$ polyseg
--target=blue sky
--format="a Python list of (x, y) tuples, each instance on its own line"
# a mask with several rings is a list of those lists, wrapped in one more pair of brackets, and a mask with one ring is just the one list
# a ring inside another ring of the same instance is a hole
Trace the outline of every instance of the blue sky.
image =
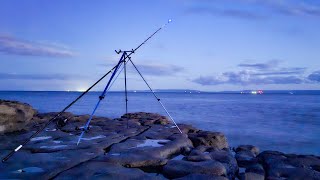
[[(115, 53), (115, 49), (129, 50), (134, 48), (169, 19), (174, 20), (133, 55), (132, 59), (144, 75), (154, 89), (195, 89), (207, 91), (237, 90), (248, 89), (320, 89), (320, 2), (308, 0), (304, 1), (292, 0), (141, 0), (119, 0), (115, 1), (101, 0), (90, 1), (36, 0), (23, 1), (15, 0), (2, 0), (0, 6), (0, 90), (84, 90), (112, 67), (120, 56)], [(148, 89), (134, 71), (132, 67), (128, 66), (129, 70), (128, 89)], [(120, 75), (111, 90), (123, 90), (123, 75)], [(107, 81), (103, 81), (95, 90), (102, 90)]]

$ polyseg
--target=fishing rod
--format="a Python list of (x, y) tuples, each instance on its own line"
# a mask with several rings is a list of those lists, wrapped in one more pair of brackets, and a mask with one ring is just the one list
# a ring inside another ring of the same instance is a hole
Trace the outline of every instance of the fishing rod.
[[(109, 88), (110, 83), (111, 83), (114, 76), (117, 72), (120, 66), (124, 63), (124, 68), (125, 67), (127, 62), (126, 60), (131, 58), (129, 57), (142, 46), (150, 39), (155, 35), (163, 28), (167, 25), (173, 20), (169, 19), (168, 21), (159, 28), (152, 34), (139, 45), (134, 49), (133, 49), (130, 51), (121, 51), (123, 50), (114, 51), (118, 54), (122, 53), (121, 57), (116, 66), (115, 70), (111, 76), (101, 95), (100, 94), (99, 99), (90, 116), (84, 127), (81, 129), (82, 131), (78, 139), (77, 144), (78, 146), (85, 132), (87, 132), (92, 119), (95, 113), (99, 106), (101, 101), (105, 98), (106, 93)], [(127, 110), (127, 93), (126, 95), (126, 112)], [(126, 78), (125, 81), (125, 88), (127, 88), (126, 85)], [(125, 77), (126, 75), (126, 68), (125, 70)], [(127, 125), (128, 127), (128, 123), (127, 121)]]
[[(164, 24), (152, 34), (138, 46), (130, 51), (121, 51), (122, 50), (117, 51), (115, 50), (116, 53), (119, 54), (124, 52), (125, 54), (129, 52), (129, 54), (124, 56), (121, 62), (120, 60), (117, 65), (116, 65), (110, 70), (105, 74), (91, 86), (68, 105), (61, 111), (52, 118), (43, 126), (39, 129), (26, 140), (21, 144), (11, 151), (2, 159), (2, 163), (6, 162), (8, 160), (17, 152), (24, 146), (30, 142), (32, 138), (36, 136), (41, 132), (49, 125), (59, 117), (68, 109), (86, 94), (102, 80), (113, 71), (113, 76), (109, 79), (111, 80), (118, 69), (123, 62), (126, 62), (126, 59), (136, 51), (142, 46), (150, 39), (162, 29), (171, 22), (170, 18), (167, 23)], [(106, 87), (104, 90), (103, 95), (102, 93), (100, 97), (99, 95), (99, 102), (103, 99), (108, 88)], [(89, 124), (92, 118), (91, 118), (88, 124), (88, 125), (85, 130), (87, 131)], [(80, 136), (79, 141), (79, 143), (81, 138)], [(97, 103), (98, 107), (99, 103)], [(82, 133), (83, 136), (83, 134), (84, 130)], [(94, 114), (94, 113), (95, 112), (91, 113)]]

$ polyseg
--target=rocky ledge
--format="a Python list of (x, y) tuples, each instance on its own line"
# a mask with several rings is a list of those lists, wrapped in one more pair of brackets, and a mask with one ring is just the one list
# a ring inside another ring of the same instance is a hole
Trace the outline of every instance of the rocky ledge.
[[(320, 156), (287, 154), (274, 151), (265, 151), (260, 153), (257, 147), (250, 145), (243, 145), (236, 148), (230, 148), (223, 133), (203, 131), (189, 125), (179, 124), (182, 134), (170, 122), (166, 117), (156, 114), (139, 112), (126, 114), (120, 118), (112, 119), (101, 117), (94, 117), (89, 130), (85, 135), (80, 144), (76, 146), (78, 135), (82, 132), (78, 129), (84, 125), (89, 115), (74, 115), (70, 113), (65, 113), (59, 118), (68, 120), (67, 125), (59, 129), (53, 123), (17, 153), (9, 161), (0, 164), (0, 179), (140, 179), (207, 179), (216, 180), (233, 179), (268, 180), (293, 179), (320, 179)], [(57, 113), (37, 113), (30, 105), (8, 101), (0, 101), (0, 147), (0, 156), (3, 157), (18, 145), (25, 140), (41, 126)]]

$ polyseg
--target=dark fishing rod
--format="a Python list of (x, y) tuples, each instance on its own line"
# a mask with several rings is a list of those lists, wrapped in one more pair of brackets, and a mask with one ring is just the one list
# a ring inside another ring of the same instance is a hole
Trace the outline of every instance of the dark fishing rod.
[[(91, 86), (73, 101), (68, 105), (61, 111), (52, 118), (42, 127), (33, 134), (26, 140), (21, 144), (14, 149), (2, 159), (2, 163), (6, 162), (10, 158), (18, 151), (24, 146), (31, 141), (31, 139), (38, 135), (41, 132), (49, 125), (59, 117), (68, 109), (86, 94), (102, 80), (109, 74), (118, 67), (119, 67), (119, 64), (116, 65), (104, 75)], [(124, 57), (123, 61), (126, 62), (126, 59), (136, 51), (150, 39), (156, 34), (163, 28), (172, 21), (171, 20), (171, 19), (161, 27), (158, 29), (152, 34), (144, 41), (141, 44), (131, 51), (126, 51), (131, 53)], [(123, 51), (120, 50), (118, 51), (114, 51), (118, 54), (119, 54)]]

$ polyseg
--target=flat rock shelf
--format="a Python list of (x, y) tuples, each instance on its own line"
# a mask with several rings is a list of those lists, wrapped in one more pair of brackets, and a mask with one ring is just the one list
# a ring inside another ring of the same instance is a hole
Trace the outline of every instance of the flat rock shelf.
[[(104, 117), (94, 117), (89, 130), (77, 147), (77, 138), (81, 132), (81, 128), (88, 119), (89, 115), (76, 115), (64, 112), (60, 118), (68, 119), (67, 125), (59, 129), (53, 123), (48, 127), (6, 162), (0, 164), (0, 179), (140, 179), (207, 179), (214, 180), (237, 179), (258, 180), (268, 179), (272, 180), (289, 179), (320, 179), (320, 157), (312, 155), (304, 155), (286, 154), (275, 151), (267, 151), (259, 152), (259, 148), (252, 145), (243, 145), (233, 148), (229, 147), (227, 140), (223, 133), (204, 131), (195, 128), (189, 125), (178, 124), (183, 133), (181, 134), (178, 130), (166, 117), (152, 113), (139, 112), (124, 114), (121, 118), (111, 119)], [(3, 157), (9, 152), (26, 139), (57, 113), (38, 113), (28, 105), (18, 102), (0, 101), (0, 123), (2, 127), (0, 134), (0, 156)], [(23, 116), (28, 122), (22, 122)]]

